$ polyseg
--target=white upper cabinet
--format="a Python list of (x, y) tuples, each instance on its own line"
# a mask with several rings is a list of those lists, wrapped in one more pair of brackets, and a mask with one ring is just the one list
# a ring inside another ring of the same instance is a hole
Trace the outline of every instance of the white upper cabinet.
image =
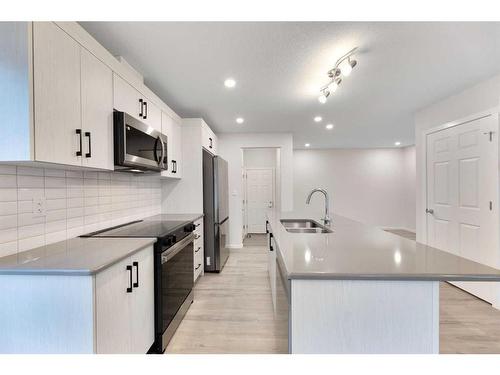
[(167, 136), (167, 158), (166, 165), (168, 165), (168, 169), (166, 171), (162, 171), (161, 175), (164, 177), (181, 178), (182, 170), (182, 129), (180, 120), (175, 119), (162, 111), (162, 133)]
[(130, 69), (116, 59), (75, 22), (1, 22), (0, 27), (0, 88), (0, 133), (0, 162), (29, 161), (114, 170), (113, 137), (113, 109), (125, 112), (154, 129), (162, 132), (162, 112), (167, 112), (174, 122), (167, 135), (172, 138), (168, 158), (174, 161), (174, 166), (170, 162), (171, 177), (180, 177), (180, 142), (178, 118), (137, 76), (130, 73)]
[(203, 120), (202, 125), (202, 147), (206, 149), (208, 151), (215, 155), (217, 155), (217, 138), (215, 134), (205, 122)]
[(125, 112), (142, 122), (161, 132), (161, 112), (159, 108), (147, 99), (137, 90), (118, 75), (114, 73), (113, 77), (114, 97), (114, 108), (119, 111)]
[(111, 69), (104, 64), (89, 52), (82, 48), (81, 51), (81, 70), (82, 128), (84, 140), (82, 157), (84, 166), (105, 169), (114, 169), (113, 152), (113, 76)]
[(80, 63), (80, 45), (52, 22), (35, 22), (33, 28), (33, 45), (34, 98), (35, 160), (40, 161), (72, 165), (82, 165), (82, 154), (81, 141), (84, 134), (76, 134), (77, 131), (81, 132)]
[(174, 139), (174, 158), (175, 174), (177, 178), (182, 178), (182, 170), (183, 166), (182, 157), (182, 131), (181, 120), (174, 119), (174, 133), (173, 131)]

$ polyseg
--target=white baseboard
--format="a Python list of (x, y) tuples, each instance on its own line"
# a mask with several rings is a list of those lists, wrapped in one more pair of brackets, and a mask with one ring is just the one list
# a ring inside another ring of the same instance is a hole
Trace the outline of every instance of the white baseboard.
[(241, 244), (230, 244), (226, 246), (227, 248), (232, 249), (238, 249), (243, 248), (243, 243), (239, 243)]

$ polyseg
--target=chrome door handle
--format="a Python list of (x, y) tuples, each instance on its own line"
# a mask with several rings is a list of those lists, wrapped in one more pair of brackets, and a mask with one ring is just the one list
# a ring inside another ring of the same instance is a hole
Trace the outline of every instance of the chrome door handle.
[(427, 207), (426, 212), (426, 213), (434, 215), (432, 214), (434, 214), (434, 210), (432, 209), (428, 209)]

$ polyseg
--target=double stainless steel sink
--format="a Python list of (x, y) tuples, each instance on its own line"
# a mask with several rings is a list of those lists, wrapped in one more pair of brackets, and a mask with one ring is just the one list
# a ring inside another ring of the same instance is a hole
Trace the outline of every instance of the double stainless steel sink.
[(288, 232), (293, 233), (308, 233), (312, 234), (327, 233), (332, 233), (333, 230), (324, 225), (321, 224), (316, 221), (308, 219), (283, 219), (280, 220), (282, 224)]

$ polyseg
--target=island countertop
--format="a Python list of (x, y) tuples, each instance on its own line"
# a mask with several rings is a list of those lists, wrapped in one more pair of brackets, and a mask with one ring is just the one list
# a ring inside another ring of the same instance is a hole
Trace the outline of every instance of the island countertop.
[(73, 275), (78, 276), (95, 274), (148, 246), (156, 242), (156, 238), (74, 238), (58, 242), (8, 256), (0, 257), (0, 275)]
[(268, 211), (267, 219), (276, 244), (279, 257), (284, 264), (288, 278), (293, 279), (396, 280), (432, 280), (455, 281), (500, 281), (500, 270), (486, 266), (458, 256), (387, 232), (381, 229), (363, 224), (339, 215), (334, 215), (330, 227), (334, 233), (308, 234), (287, 232), (280, 219), (311, 219), (321, 223), (321, 215), (308, 215), (298, 212), (284, 212)]

